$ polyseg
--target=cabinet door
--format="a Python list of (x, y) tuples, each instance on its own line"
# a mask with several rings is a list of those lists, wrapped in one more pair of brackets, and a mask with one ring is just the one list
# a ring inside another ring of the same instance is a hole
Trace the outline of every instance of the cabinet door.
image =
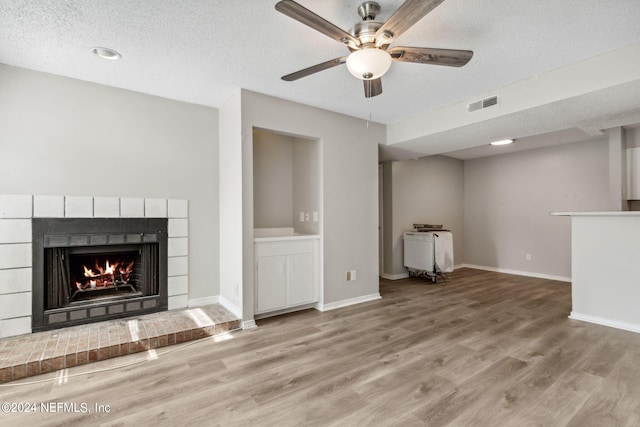
[(287, 260), (289, 272), (289, 279), (287, 289), (287, 305), (292, 306), (308, 303), (316, 301), (315, 292), (313, 254), (311, 253), (289, 255)]
[(285, 256), (270, 256), (257, 258), (257, 312), (262, 312), (280, 309), (285, 307), (286, 303), (286, 268), (287, 260)]

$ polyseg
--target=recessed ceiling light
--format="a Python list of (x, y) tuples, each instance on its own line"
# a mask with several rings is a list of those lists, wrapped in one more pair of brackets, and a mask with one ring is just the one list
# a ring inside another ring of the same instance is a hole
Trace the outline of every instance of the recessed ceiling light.
[(492, 145), (497, 146), (500, 145), (507, 145), (512, 143), (515, 141), (512, 139), (506, 139), (504, 140), (494, 141), (489, 144)]
[(97, 47), (92, 49), (93, 53), (101, 58), (109, 60), (117, 60), (121, 58), (123, 56), (114, 50), (107, 48), (101, 47)]

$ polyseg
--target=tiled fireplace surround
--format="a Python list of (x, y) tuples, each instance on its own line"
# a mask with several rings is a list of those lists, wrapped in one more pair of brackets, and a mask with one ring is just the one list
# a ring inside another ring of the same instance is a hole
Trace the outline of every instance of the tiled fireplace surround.
[(188, 307), (188, 204), (186, 200), (129, 198), (26, 195), (0, 195), (0, 338), (31, 333), (32, 297), (32, 218), (168, 218), (168, 310)]

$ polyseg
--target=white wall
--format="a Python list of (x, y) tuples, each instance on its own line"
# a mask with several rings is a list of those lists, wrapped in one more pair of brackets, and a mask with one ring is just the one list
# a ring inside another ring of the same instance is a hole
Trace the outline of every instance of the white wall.
[[(378, 293), (378, 240), (377, 145), (384, 142), (385, 135), (384, 126), (357, 119), (307, 106), (243, 90), (242, 95), (243, 157), (244, 290), (253, 290), (253, 242), (251, 237), (253, 226), (252, 129), (256, 127), (286, 134), (320, 139), (322, 167), (322, 205), (320, 211), (324, 284), (321, 303), (327, 304)], [(243, 306), (246, 315), (253, 312), (253, 292), (245, 292)], [(357, 281), (346, 282), (345, 274), (349, 270), (357, 270)]]
[[(594, 140), (465, 161), (464, 170), (464, 205), (465, 263), (474, 265), (556, 276), (567, 278), (571, 276), (571, 250), (569, 218), (548, 216), (551, 211), (600, 211), (609, 209), (608, 140)], [(527, 253), (531, 254), (531, 262), (524, 259)]]
[(243, 185), (243, 160), (241, 98), (241, 91), (237, 90), (220, 109), (219, 188), (219, 200), (220, 264), (220, 302), (238, 316), (242, 316), (243, 280)]
[[(382, 235), (383, 265), (380, 274), (388, 277), (394, 274), (393, 243), (395, 239), (393, 231), (393, 215), (394, 211), (393, 202), (393, 162), (387, 161), (382, 163)], [(401, 274), (406, 273), (403, 270)]]
[(218, 295), (219, 254), (218, 215), (218, 110), (37, 72), (0, 65), (0, 194), (21, 194), (130, 197), (185, 199), (189, 201), (189, 253), (190, 299)]
[[(293, 221), (295, 232), (303, 234), (320, 234), (320, 222), (313, 221), (313, 212), (320, 212), (321, 190), (321, 181), (322, 174), (320, 170), (321, 162), (320, 142), (316, 140), (312, 140), (301, 138), (295, 138), (293, 145)], [(310, 216), (310, 220), (300, 221), (300, 212), (304, 212)]]
[(637, 239), (640, 234), (640, 214), (632, 212), (613, 212), (607, 215), (575, 215), (571, 216), (572, 226), (572, 267), (573, 271), (572, 308), (570, 318), (633, 331), (640, 332), (640, 311), (637, 304), (640, 299), (639, 274), (638, 267), (640, 260), (640, 246)]
[(626, 134), (626, 148), (640, 147), (640, 128), (635, 127), (637, 128), (625, 128)]
[(280, 227), (293, 227), (293, 147), (296, 140), (290, 137), (256, 129), (253, 130), (253, 151), (254, 217), (254, 228)]
[(414, 160), (394, 162), (382, 173), (391, 174), (389, 186), (385, 186), (385, 192), (390, 186), (392, 205), (392, 212), (385, 212), (385, 217), (391, 213), (391, 231), (385, 228), (384, 232), (391, 234), (385, 242), (385, 274), (397, 276), (408, 272), (403, 265), (403, 232), (411, 230), (414, 223), (442, 224), (444, 228), (451, 229), (454, 240), (454, 264), (462, 264), (464, 259), (463, 193), (464, 189), (463, 176), (464, 178), (463, 161), (441, 156), (431, 156)]

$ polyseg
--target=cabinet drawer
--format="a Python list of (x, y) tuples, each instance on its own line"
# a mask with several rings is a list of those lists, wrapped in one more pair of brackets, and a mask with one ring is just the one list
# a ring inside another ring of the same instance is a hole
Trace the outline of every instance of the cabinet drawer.
[(271, 256), (277, 256), (304, 253), (312, 253), (314, 241), (312, 240), (301, 240), (297, 241), (267, 242), (256, 243), (256, 257)]

